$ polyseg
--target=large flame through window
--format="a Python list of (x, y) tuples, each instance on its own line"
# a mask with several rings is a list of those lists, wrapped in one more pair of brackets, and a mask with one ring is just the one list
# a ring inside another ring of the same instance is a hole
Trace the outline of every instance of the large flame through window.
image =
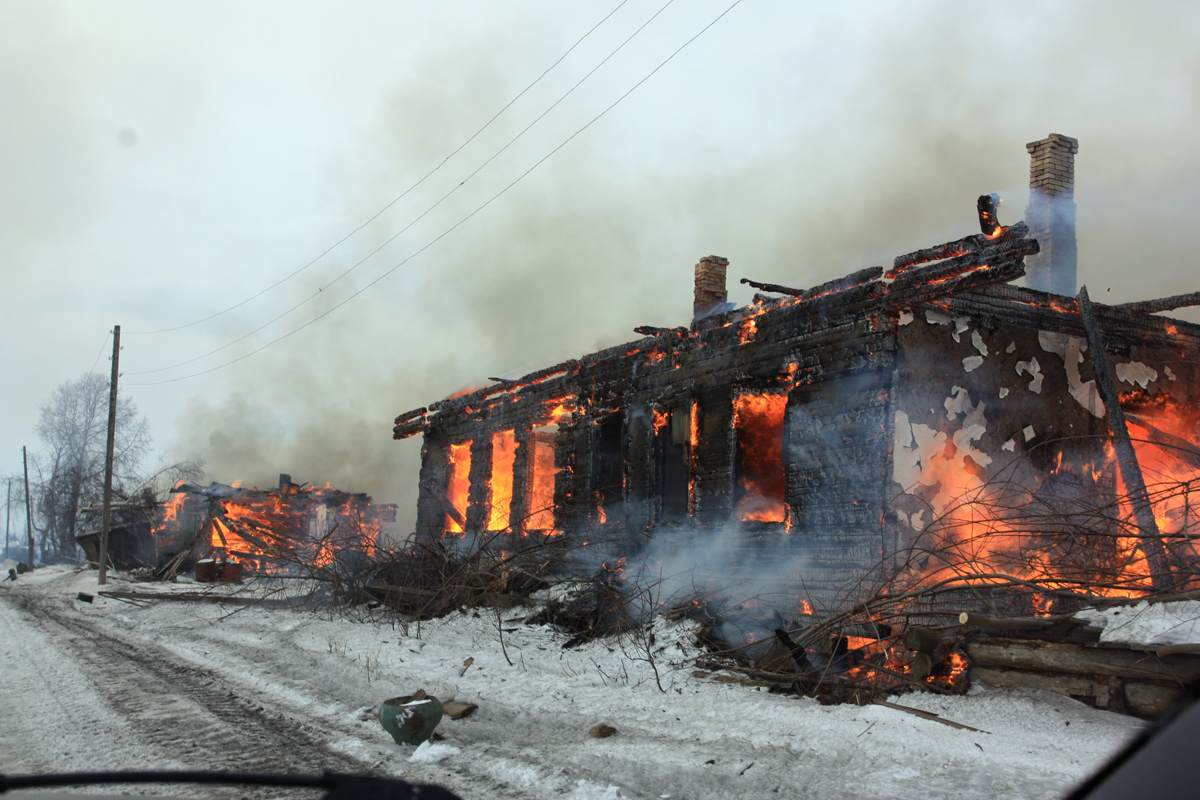
[(741, 521), (769, 522), (784, 522), (787, 516), (783, 456), (783, 430), (788, 396), (781, 393), (741, 393), (734, 399), (733, 422), (737, 437), (740, 498), (734, 510)]
[(555, 527), (554, 501), (555, 479), (558, 469), (555, 463), (555, 441), (556, 431), (552, 428), (535, 429), (530, 436), (529, 444), (531, 449), (529, 463), (527, 516), (525, 530), (551, 532)]
[(490, 482), (490, 501), (487, 527), (488, 531), (501, 531), (509, 528), (516, 452), (516, 442), (514, 429), (496, 431), (492, 436), (492, 456)]
[(465, 526), (469, 493), (469, 478), (471, 466), (471, 455), (472, 439), (459, 443), (451, 444), (449, 448), (449, 475), (446, 494), (450, 509), (446, 515), (445, 525), (448, 533), (465, 533)]

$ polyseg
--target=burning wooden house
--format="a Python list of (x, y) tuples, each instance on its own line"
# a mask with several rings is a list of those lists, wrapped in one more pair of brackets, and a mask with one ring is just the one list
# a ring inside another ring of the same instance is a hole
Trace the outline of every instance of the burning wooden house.
[(1048, 592), (1033, 597), (1045, 613), (1058, 592), (1117, 597), (1190, 582), (1197, 573), (1196, 527), (1200, 480), (1200, 326), (1158, 315), (1200, 301), (1198, 294), (1118, 305), (1091, 303), (1084, 289), (1076, 294), (1073, 180), (1074, 139), (1055, 134), (1032, 144), (1031, 194), (1026, 223), (1000, 224), (994, 195), (978, 199), (979, 234), (916, 251), (807, 290), (742, 278), (760, 291), (748, 307), (732, 308), (726, 298), (727, 259), (710, 255), (696, 263), (692, 321), (687, 327), (641, 327), (635, 340), (406, 412), (395, 419), (395, 439), (423, 434), (417, 525), (418, 539), (499, 540), (505, 548), (556, 537), (568, 548), (600, 543), (630, 555), (659, 537), (676, 536), (682, 549), (722, 539), (749, 547), (784, 542), (798, 557), (794, 589), (802, 607), (828, 613), (883, 582), (944, 581), (986, 587), (1024, 581)]
[(342, 491), (331, 487), (292, 483), (290, 476), (281, 473), (278, 488), (265, 490), (214, 483), (204, 487), (186, 483), (176, 485), (149, 532), (158, 552), (171, 554), (163, 567), (173, 571), (186, 564), (208, 558), (240, 564), (242, 573), (293, 573), (329, 565), (339, 558), (363, 558), (373, 556), (382, 532), (386, 539), (395, 525), (396, 507), (392, 504), (375, 504), (367, 494)]

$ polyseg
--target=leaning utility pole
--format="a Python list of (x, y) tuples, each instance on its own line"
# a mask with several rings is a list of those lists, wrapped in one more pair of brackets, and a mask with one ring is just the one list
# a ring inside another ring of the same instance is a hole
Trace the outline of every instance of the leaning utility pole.
[(120, 325), (115, 325), (113, 331), (113, 349), (112, 353), (105, 465), (103, 500), (102, 523), (99, 546), (98, 585), (105, 585), (106, 580), (108, 553), (108, 542), (111, 519), (112, 480), (117, 402), (117, 391), (120, 342)]
[(24, 478), (25, 499), (27, 528), (28, 562), (29, 571), (33, 571), (34, 567), (34, 543), (32, 525), (31, 502), (29, 488), (27, 453), (26, 447), (22, 446), (22, 451)]

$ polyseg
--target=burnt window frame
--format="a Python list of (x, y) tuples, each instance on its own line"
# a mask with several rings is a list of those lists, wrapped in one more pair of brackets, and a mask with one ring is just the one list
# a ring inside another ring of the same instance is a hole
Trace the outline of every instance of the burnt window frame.
[[(624, 410), (616, 410), (611, 413), (602, 415), (592, 420), (592, 438), (590, 450), (589, 495), (591, 506), (590, 516), (593, 525), (606, 527), (614, 521), (614, 515), (619, 513), (624, 507), (628, 478), (628, 460), (630, 456), (628, 439), (629, 427)], [(602, 508), (605, 522), (601, 522), (600, 508)], [(615, 439), (614, 443), (605, 439)]]
[[(732, 437), (732, 462), (730, 466), (731, 484), (731, 497), (730, 520), (748, 530), (791, 530), (794, 515), (794, 511), (788, 499), (787, 479), (788, 475), (787, 441), (792, 401), (792, 390), (784, 371), (769, 378), (736, 382), (731, 385), (730, 398), (730, 433)], [(776, 521), (744, 520), (738, 510), (738, 506), (747, 493), (742, 484), (743, 469), (742, 462), (742, 440), (736, 423), (737, 401), (742, 394), (773, 394), (782, 398), (784, 406), (783, 416), (779, 426), (781, 495), (778, 499), (784, 504), (784, 519)]]

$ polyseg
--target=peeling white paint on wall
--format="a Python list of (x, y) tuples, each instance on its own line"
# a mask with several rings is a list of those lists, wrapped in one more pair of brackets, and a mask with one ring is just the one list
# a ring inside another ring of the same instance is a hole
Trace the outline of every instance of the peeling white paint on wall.
[(952, 332), (952, 338), (956, 343), (961, 341), (960, 334), (968, 330), (970, 326), (970, 318), (967, 316), (962, 316), (954, 318), (954, 329)]
[(1069, 392), (1074, 399), (1094, 416), (1103, 417), (1106, 412), (1104, 404), (1097, 391), (1094, 380), (1082, 382), (1079, 367), (1083, 360), (1083, 354), (1087, 347), (1086, 339), (1048, 331), (1039, 331), (1038, 336), (1040, 345), (1045, 351), (1059, 355), (1063, 360), (1067, 378)]
[(1006, 347), (1005, 352), (1009, 354), (1013, 353), (1016, 349), (1016, 344), (1014, 340)]
[(1011, 438), (1004, 442), (1001, 446), (1001, 450), (1008, 452), (1015, 452), (1015, 440)]
[(1034, 427), (1031, 425), (1027, 425), (1022, 429), (1022, 433), (1026, 442), (1032, 440), (1036, 435)]
[(972, 344), (981, 356), (985, 357), (989, 355), (989, 350), (979, 331), (972, 331)]
[(968, 413), (971, 408), (970, 398), (968, 390), (962, 387), (956, 385), (951, 388), (951, 393), (945, 400), (943, 404), (946, 410), (947, 419), (953, 421), (960, 415)]
[(926, 322), (929, 324), (942, 325), (947, 325), (951, 323), (952, 319), (950, 316), (930, 309), (927, 309), (925, 313)]
[(1177, 377), (1171, 369), (1169, 365), (1164, 367), (1164, 372), (1167, 378), (1171, 381), (1176, 381)]
[(960, 429), (953, 433), (952, 440), (958, 452), (970, 458), (980, 465), (986, 467), (992, 462), (992, 457), (975, 447), (975, 443), (986, 433), (985, 403), (981, 400), (978, 404), (972, 405), (968, 390), (958, 386), (953, 386), (951, 395), (944, 402), (949, 420), (954, 420), (960, 415), (964, 416)]
[(912, 323), (914, 320), (914, 315), (912, 311), (908, 309), (903, 309), (899, 312), (898, 323), (899, 326), (905, 326)]
[(1018, 361), (1015, 367), (1016, 374), (1028, 373), (1032, 378), (1027, 388), (1032, 392), (1039, 394), (1041, 393), (1044, 376), (1035, 355), (1029, 361)]
[(1007, 397), (1010, 391), (1008, 387), (1001, 387), (999, 391), (999, 399), (1003, 399)]
[(962, 360), (964, 371), (971, 372), (984, 364), (984, 356), (976, 355), (964, 357)]
[(1149, 383), (1155, 381), (1158, 376), (1158, 372), (1144, 363), (1139, 361), (1117, 363), (1115, 369), (1118, 380), (1122, 382), (1139, 385), (1143, 389), (1147, 388)]
[(922, 482), (923, 476), (931, 480), (933, 476), (924, 476), (924, 469), (931, 461), (934, 456), (943, 449), (948, 438), (947, 434), (920, 423), (911, 423), (907, 414), (901, 410), (896, 410), (895, 415), (893, 462), (893, 480), (906, 490)]

